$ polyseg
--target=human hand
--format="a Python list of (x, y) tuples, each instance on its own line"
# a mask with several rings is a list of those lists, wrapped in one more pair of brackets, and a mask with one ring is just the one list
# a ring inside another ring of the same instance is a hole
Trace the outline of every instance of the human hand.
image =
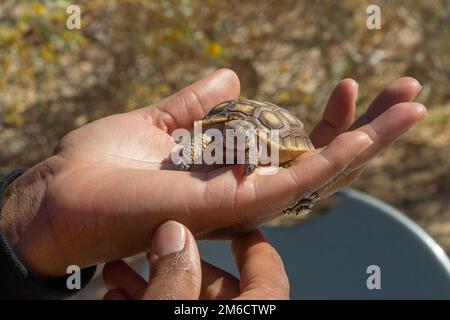
[(161, 225), (154, 234), (150, 252), (147, 256), (149, 264), (149, 283), (122, 260), (118, 260), (105, 264), (103, 271), (103, 278), (108, 291), (104, 296), (105, 300), (194, 299), (222, 300), (227, 299), (289, 299), (289, 282), (281, 259), (275, 250), (265, 239), (261, 232), (257, 230), (236, 238), (232, 241), (232, 250), (240, 275), (239, 280), (230, 274), (206, 262), (200, 260), (197, 244), (191, 232), (183, 225), (174, 221), (170, 221)]
[(411, 103), (401, 103), (389, 108), (393, 104), (411, 99), (411, 82), (382, 93), (371, 113), (373, 120), (366, 126), (344, 133), (352, 119), (353, 95), (349, 84), (339, 84), (325, 112), (324, 121), (314, 131), (311, 138), (318, 147), (327, 146), (298, 158), (290, 168), (281, 168), (277, 174), (265, 176), (254, 174), (242, 180), (242, 166), (233, 166), (206, 173), (193, 173), (162, 169), (175, 143), (169, 134), (177, 128), (190, 128), (194, 120), (200, 119), (213, 106), (225, 100), (234, 99), (239, 96), (240, 85), (237, 76), (229, 70), (220, 70), (154, 105), (127, 113), (110, 116), (93, 122), (70, 133), (62, 139), (52, 156), (30, 170), (11, 184), (6, 193), (2, 226), (14, 251), (29, 270), (37, 274), (51, 276), (64, 274), (68, 265), (74, 264), (84, 267), (103, 261), (109, 261), (146, 251), (154, 230), (164, 221), (175, 220), (184, 224), (197, 236), (213, 235), (228, 236), (233, 233), (251, 228), (279, 214), (287, 206), (326, 185), (352, 164), (364, 163), (397, 138), (426, 114), (423, 106)]
[(426, 109), (422, 104), (411, 102), (418, 94), (422, 87), (418, 81), (409, 77), (404, 77), (396, 80), (382, 90), (369, 106), (365, 113), (355, 120), (355, 104), (359, 85), (353, 79), (346, 79), (339, 82), (332, 93), (323, 114), (323, 119), (319, 122), (311, 133), (310, 138), (317, 149), (326, 146), (337, 136), (343, 132), (356, 131), (366, 132), (374, 143), (355, 158), (346, 169), (330, 182), (315, 192), (322, 198), (333, 193), (342, 187), (351, 183), (361, 173), (365, 166), (382, 151), (397, 140), (404, 133), (423, 119), (426, 115)]

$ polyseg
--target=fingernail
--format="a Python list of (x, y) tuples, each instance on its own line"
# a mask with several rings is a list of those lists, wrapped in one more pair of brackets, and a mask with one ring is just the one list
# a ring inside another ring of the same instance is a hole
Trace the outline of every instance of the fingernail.
[(167, 255), (183, 250), (186, 240), (186, 233), (182, 225), (174, 221), (168, 221), (160, 226), (155, 233), (153, 243), (153, 248), (152, 253), (157, 256), (161, 257)]

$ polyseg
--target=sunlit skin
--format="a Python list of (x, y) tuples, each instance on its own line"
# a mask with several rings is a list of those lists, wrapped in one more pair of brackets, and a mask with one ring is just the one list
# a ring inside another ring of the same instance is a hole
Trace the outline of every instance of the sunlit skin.
[[(71, 132), (62, 139), (52, 156), (34, 167), (10, 185), (5, 199), (2, 223), (6, 235), (18, 257), (36, 274), (51, 276), (64, 274), (68, 265), (75, 264), (84, 267), (100, 262), (114, 260), (148, 250), (154, 229), (164, 221), (175, 220), (184, 224), (196, 235), (241, 224), (255, 224), (268, 218), (311, 192), (318, 191), (322, 197), (332, 193), (339, 187), (350, 183), (367, 163), (414, 125), (426, 116), (426, 108), (418, 103), (410, 102), (422, 88), (413, 78), (400, 78), (389, 85), (380, 93), (361, 118), (354, 120), (357, 89), (356, 81), (349, 79), (340, 81), (332, 93), (320, 121), (311, 133), (311, 140), (317, 149), (298, 158), (290, 168), (283, 168), (275, 175), (253, 175), (242, 179), (242, 166), (232, 166), (205, 173), (195, 173), (160, 169), (175, 143), (169, 134), (177, 128), (191, 128), (194, 120), (200, 119), (215, 105), (223, 101), (238, 98), (240, 93), (239, 79), (234, 72), (222, 69), (153, 105), (130, 112), (102, 118)], [(322, 189), (339, 174), (341, 180), (331, 188)]]
[[(186, 231), (186, 247), (178, 253), (156, 258), (150, 252), (147, 256), (149, 264), (149, 283), (144, 279), (122, 260), (117, 260), (106, 264), (103, 270), (104, 283), (108, 290), (104, 297), (105, 300), (123, 300), (186, 299), (206, 299), (211, 300), (222, 299), (289, 299), (289, 281), (282, 260), (276, 251), (266, 240), (261, 232), (257, 230), (235, 238), (232, 242), (232, 251), (240, 276), (239, 280), (227, 272), (200, 259), (197, 245), (193, 236), (186, 227), (179, 225)], [(154, 253), (155, 244), (150, 247)], [(155, 233), (162, 232), (159, 227)], [(176, 223), (172, 221), (167, 223)]]

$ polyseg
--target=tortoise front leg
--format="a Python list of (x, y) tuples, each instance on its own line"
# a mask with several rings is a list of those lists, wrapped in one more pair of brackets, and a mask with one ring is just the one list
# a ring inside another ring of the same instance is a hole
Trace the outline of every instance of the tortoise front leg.
[[(245, 136), (245, 158), (244, 171), (243, 176), (247, 176), (254, 172), (257, 169), (259, 161), (259, 152), (257, 146), (257, 141), (254, 126), (253, 124), (247, 121), (243, 120), (232, 120), (227, 122), (225, 126), (226, 129), (233, 129), (236, 133), (241, 134)], [(239, 150), (239, 148), (235, 148), (235, 150)]]
[(247, 149), (245, 151), (245, 159), (246, 163), (244, 165), (244, 171), (243, 176), (247, 176), (253, 173), (258, 167), (259, 159), (259, 155), (256, 143), (250, 142), (249, 141)]
[(205, 134), (201, 134), (200, 139), (200, 143), (196, 143), (195, 138), (191, 140), (191, 143), (182, 151), (182, 155), (180, 166), (180, 170), (185, 171), (190, 171), (193, 166), (198, 160), (202, 158), (204, 151), (208, 145), (212, 142), (212, 138)]

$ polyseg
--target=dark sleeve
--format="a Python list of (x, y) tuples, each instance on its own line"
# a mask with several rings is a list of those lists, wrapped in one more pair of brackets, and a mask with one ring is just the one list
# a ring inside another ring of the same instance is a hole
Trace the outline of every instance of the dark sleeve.
[[(59, 299), (68, 297), (78, 292), (76, 289), (70, 290), (67, 285), (67, 280), (70, 275), (52, 278), (39, 278), (30, 273), (14, 254), (5, 238), (0, 228), (0, 299)], [(2, 200), (4, 192), (7, 186), (19, 176), (27, 170), (24, 169), (18, 169), (6, 176), (0, 183), (0, 220), (2, 217)], [(92, 266), (81, 270), (81, 288), (83, 288), (92, 278), (96, 270), (96, 266)]]

